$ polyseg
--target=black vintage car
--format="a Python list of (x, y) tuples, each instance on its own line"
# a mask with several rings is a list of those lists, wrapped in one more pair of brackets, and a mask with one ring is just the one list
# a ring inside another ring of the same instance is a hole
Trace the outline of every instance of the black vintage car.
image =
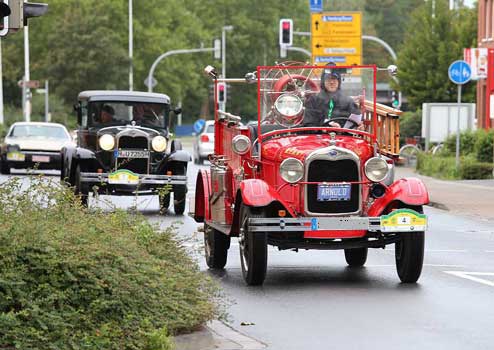
[[(62, 149), (62, 164), (61, 179), (73, 186), (83, 204), (87, 205), (89, 192), (114, 195), (131, 195), (158, 194), (160, 198), (160, 208), (162, 213), (167, 211), (170, 201), (170, 195), (173, 191), (175, 214), (183, 214), (187, 189), (187, 166), (192, 156), (183, 149), (179, 139), (169, 142), (170, 134), (168, 128), (171, 116), (170, 99), (166, 94), (123, 91), (82, 91), (78, 97), (78, 102), (75, 106), (79, 125), (77, 141), (77, 146), (67, 146)], [(173, 113), (181, 113), (178, 108)]]

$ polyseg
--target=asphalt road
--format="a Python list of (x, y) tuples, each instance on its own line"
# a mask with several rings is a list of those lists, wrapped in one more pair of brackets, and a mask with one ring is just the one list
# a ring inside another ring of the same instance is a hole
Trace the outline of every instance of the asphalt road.
[[(247, 287), (242, 280), (237, 240), (233, 238), (226, 268), (219, 272), (208, 271), (202, 256), (202, 236), (196, 223), (188, 216), (175, 216), (172, 209), (165, 216), (159, 215), (157, 196), (138, 198), (103, 196), (100, 201), (91, 200), (90, 205), (106, 206), (110, 211), (112, 206), (129, 207), (134, 205), (153, 222), (165, 227), (173, 224), (177, 225), (178, 235), (190, 249), (191, 254), (197, 258), (202, 270), (216, 278), (224, 289), (229, 302), (228, 308), (230, 325), (241, 332), (266, 344), (268, 349), (329, 349), (334, 348), (357, 349), (365, 348), (396, 349), (494, 349), (494, 335), (491, 331), (494, 319), (494, 227), (487, 222), (475, 221), (427, 206), (425, 210), (429, 217), (430, 228), (427, 233), (425, 263), (421, 278), (416, 285), (401, 284), (396, 273), (393, 245), (386, 249), (370, 250), (367, 264), (364, 268), (350, 269), (346, 265), (342, 251), (277, 251), (274, 247), (269, 248), (267, 279), (262, 287)], [(194, 194), (195, 178), (198, 166), (190, 164), (188, 172), (189, 182), (189, 196)], [(241, 327), (242, 322), (250, 325)], [(26, 176), (20, 175), (26, 182)]]

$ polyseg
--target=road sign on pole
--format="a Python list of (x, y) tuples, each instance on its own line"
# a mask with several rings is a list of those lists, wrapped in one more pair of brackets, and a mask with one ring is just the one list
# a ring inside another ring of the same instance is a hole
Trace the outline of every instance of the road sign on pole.
[(458, 169), (460, 161), (459, 157), (460, 151), (460, 119), (461, 97), (461, 86), (469, 81), (470, 81), (472, 73), (469, 64), (465, 61), (461, 60), (457, 60), (452, 63), (449, 67), (448, 72), (449, 79), (458, 86), (458, 100), (457, 98), (458, 106), (457, 120), (456, 141), (456, 169)]
[(19, 80), (18, 82), (18, 86), (20, 87), (24, 87), (28, 89), (38, 89), (40, 86), (40, 81), (38, 80), (28, 80), (30, 81)]
[(309, 0), (310, 13), (311, 12), (322, 12), (323, 10), (323, 0)]

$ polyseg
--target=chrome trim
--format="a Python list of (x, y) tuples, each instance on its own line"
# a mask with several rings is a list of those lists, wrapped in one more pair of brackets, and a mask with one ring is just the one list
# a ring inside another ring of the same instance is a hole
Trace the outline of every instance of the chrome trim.
[(374, 232), (381, 230), (381, 217), (323, 217), (319, 216), (317, 217), (289, 218), (250, 218), (248, 223), (250, 232), (284, 232), (289, 231), (291, 232), (329, 230), (365, 230)]
[[(347, 149), (335, 146), (330, 146), (325, 148), (319, 149), (313, 152), (306, 157), (304, 167), (304, 180), (308, 181), (308, 173), (311, 162), (315, 160), (323, 160), (334, 161), (348, 159), (353, 160), (357, 164), (358, 174), (358, 181), (361, 181), (361, 166), (360, 159), (357, 154)], [(362, 188), (360, 186), (358, 210), (354, 212), (340, 213), (316, 213), (308, 211), (307, 184), (300, 187), (304, 191), (303, 195), (304, 201), (304, 209), (305, 215), (314, 216), (322, 216), (326, 217), (331, 216), (337, 216), (353, 214), (360, 214), (362, 206)], [(330, 155), (330, 152), (337, 153), (334, 155)]]
[[(187, 175), (157, 175), (137, 174), (139, 177), (139, 183), (136, 187), (142, 184), (160, 184), (167, 185), (165, 184), (180, 185), (187, 185)], [(109, 173), (101, 173), (81, 172), (81, 182), (98, 183), (108, 183), (108, 177)], [(129, 186), (128, 184), (124, 186)]]

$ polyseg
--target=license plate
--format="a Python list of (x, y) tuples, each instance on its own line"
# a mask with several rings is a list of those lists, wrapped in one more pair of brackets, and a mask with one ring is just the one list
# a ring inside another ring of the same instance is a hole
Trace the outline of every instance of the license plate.
[(350, 200), (351, 194), (351, 184), (318, 184), (317, 201), (346, 201)]
[(48, 163), (50, 162), (50, 158), (49, 156), (45, 156), (33, 155), (32, 157), (32, 161), (35, 162), (44, 163)]
[(119, 150), (117, 156), (119, 158), (149, 158), (149, 151), (131, 150)]
[(25, 161), (25, 155), (19, 152), (8, 152), (7, 155), (7, 160), (12, 161)]
[(129, 170), (123, 169), (121, 169), (109, 174), (108, 177), (108, 183), (111, 184), (116, 184), (137, 185), (139, 182), (139, 175)]

